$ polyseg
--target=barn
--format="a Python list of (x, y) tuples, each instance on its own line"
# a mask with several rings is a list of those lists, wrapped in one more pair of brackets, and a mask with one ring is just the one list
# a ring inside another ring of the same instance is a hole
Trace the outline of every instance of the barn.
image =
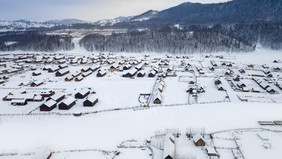
[(50, 111), (54, 109), (55, 107), (56, 109), (57, 103), (57, 102), (52, 99), (49, 100), (41, 105), (40, 107), (40, 111)]
[(90, 91), (86, 88), (81, 89), (79, 92), (78, 91), (75, 95), (75, 98), (78, 99), (83, 99), (90, 94)]
[(63, 68), (65, 69), (58, 70), (55, 75), (58, 77), (59, 76), (63, 76), (69, 73), (70, 71), (69, 72), (68, 68)]
[(69, 110), (72, 106), (76, 104), (76, 100), (74, 98), (70, 97), (67, 98), (58, 105), (59, 109), (64, 110)]
[(205, 142), (203, 138), (200, 134), (195, 134), (197, 135), (193, 136), (193, 141), (196, 146), (205, 146)]
[(98, 98), (93, 95), (89, 95), (83, 103), (83, 106), (88, 107), (92, 107), (98, 102)]

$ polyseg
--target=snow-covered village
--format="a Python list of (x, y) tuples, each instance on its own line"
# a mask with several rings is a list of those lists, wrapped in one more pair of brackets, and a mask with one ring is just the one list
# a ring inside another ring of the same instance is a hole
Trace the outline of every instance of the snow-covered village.
[(282, 10), (282, 1), (278, 0), (265, 1), (261, 0), (190, 0), (155, 0), (151, 3), (139, 1), (118, 0), (94, 1), (80, 0), (39, 2), (32, 0), (27, 3), (17, 0), (0, 2), (0, 159), (183, 159), (281, 159), (282, 139)]

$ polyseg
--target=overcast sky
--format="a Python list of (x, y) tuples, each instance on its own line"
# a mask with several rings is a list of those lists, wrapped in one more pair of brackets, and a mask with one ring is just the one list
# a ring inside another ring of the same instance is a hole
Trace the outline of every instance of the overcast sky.
[[(43, 21), (47, 20), (56, 19), (75, 18), (90, 21), (97, 21), (95, 20), (114, 18), (120, 16), (126, 16), (137, 15), (151, 9), (156, 10), (160, 10), (175, 6), (179, 4), (188, 1), (186, 0), (0, 0), (0, 20), (12, 20), (25, 19), (35, 21)], [(189, 2), (212, 3), (224, 2), (228, 0), (188, 0)]]

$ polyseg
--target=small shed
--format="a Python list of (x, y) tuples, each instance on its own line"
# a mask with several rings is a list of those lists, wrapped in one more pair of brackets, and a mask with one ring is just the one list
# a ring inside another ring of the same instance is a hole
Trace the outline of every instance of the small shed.
[(76, 100), (74, 98), (70, 97), (67, 98), (58, 105), (59, 107), (59, 109), (64, 110), (68, 110), (73, 106), (76, 104)]
[(83, 103), (83, 106), (88, 107), (92, 107), (98, 102), (98, 98), (93, 95), (89, 95)]
[(75, 98), (78, 99), (83, 99), (90, 94), (90, 91), (86, 88), (81, 89), (79, 92), (78, 91), (75, 95)]

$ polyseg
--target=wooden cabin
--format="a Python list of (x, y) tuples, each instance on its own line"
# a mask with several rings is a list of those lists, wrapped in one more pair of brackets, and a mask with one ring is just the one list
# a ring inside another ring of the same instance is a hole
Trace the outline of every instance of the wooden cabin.
[(156, 104), (161, 104), (162, 102), (162, 95), (161, 97), (160, 93), (157, 93), (154, 98), (153, 103)]
[(61, 93), (56, 93), (58, 94), (55, 94), (47, 99), (47, 101), (52, 99), (53, 100), (57, 102), (57, 103), (64, 99), (65, 97), (65, 95)]
[(69, 72), (68, 68), (63, 68), (65, 69), (61, 69), (57, 71), (55, 75), (58, 77), (63, 76), (69, 73), (70, 71)]
[(137, 77), (144, 77), (145, 75), (145, 71), (142, 70), (137, 73)]
[(154, 70), (151, 70), (148, 75), (148, 77), (156, 77), (154, 76), (158, 73)]
[(49, 73), (55, 72), (59, 70), (60, 69), (57, 65), (56, 67), (50, 67), (48, 70)]
[(175, 159), (175, 137), (170, 133), (169, 133), (164, 137), (163, 144), (164, 142), (163, 150), (164, 148), (163, 153), (163, 159)]
[(83, 106), (86, 107), (92, 107), (98, 102), (98, 98), (93, 95), (89, 95), (83, 103)]
[(129, 70), (132, 66), (128, 64), (124, 66), (123, 69), (124, 70)]
[(205, 141), (201, 135), (199, 134), (195, 134), (197, 135), (193, 136), (193, 141), (196, 146), (205, 146)]
[(101, 77), (105, 76), (107, 72), (105, 70), (101, 70), (97, 72), (99, 73), (96, 74), (97, 77)]
[(47, 101), (40, 106), (40, 111), (50, 111), (57, 107), (57, 102), (51, 99)]
[(34, 76), (38, 76), (41, 75), (41, 72), (37, 71), (35, 71), (31, 74)]
[(31, 87), (37, 87), (43, 84), (43, 81), (35, 81), (31, 83)]
[(66, 81), (71, 81), (75, 78), (71, 75), (70, 75), (66, 77), (65, 80)]
[(65, 63), (58, 66), (60, 67), (58, 68), (63, 69), (68, 67), (69, 66)]
[(78, 99), (83, 99), (90, 94), (90, 91), (86, 88), (81, 89), (79, 92), (78, 91), (75, 95), (75, 98)]
[(21, 99), (13, 99), (11, 102), (12, 105), (17, 106), (22, 106), (27, 105), (27, 99), (23, 98)]
[(76, 100), (74, 98), (70, 97), (67, 98), (58, 105), (59, 109), (64, 110), (69, 110), (70, 108), (76, 104)]
[(55, 94), (55, 91), (51, 90), (47, 90), (49, 91), (41, 91), (40, 94), (42, 97), (49, 97)]
[(81, 74), (83, 75), (81, 76), (86, 77), (92, 74), (93, 72), (90, 70)]
[(217, 152), (216, 151), (213, 147), (210, 147), (206, 149), (208, 156), (218, 156)]
[(131, 70), (121, 76), (125, 77), (133, 77), (137, 74), (137, 70), (136, 69), (132, 69), (134, 70)]
[(83, 76), (81, 75), (80, 75), (74, 79), (76, 80), (74, 81), (78, 82), (83, 80)]

